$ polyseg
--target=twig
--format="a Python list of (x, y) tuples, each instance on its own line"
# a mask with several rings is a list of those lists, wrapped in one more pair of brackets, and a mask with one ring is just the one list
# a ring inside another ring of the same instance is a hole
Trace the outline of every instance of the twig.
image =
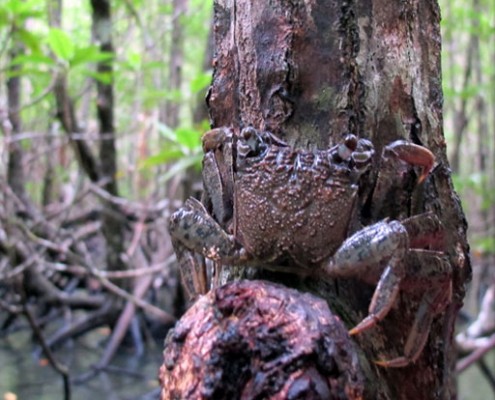
[(482, 358), (485, 354), (495, 347), (495, 333), (486, 340), (483, 346), (477, 349), (470, 354), (459, 361), (456, 366), (456, 373), (460, 373)]
[[(134, 317), (135, 317), (136, 305), (129, 301), (125, 306), (113, 330), (112, 335), (109, 341), (102, 358), (97, 365), (97, 368), (107, 367), (108, 365), (118, 349)], [(136, 299), (141, 299), (145, 294), (152, 282), (152, 278), (148, 276), (140, 279), (135, 288), (133, 293)]]
[(477, 364), (485, 378), (486, 378), (491, 387), (492, 390), (495, 394), (495, 378), (491, 370), (486, 364), (487, 363), (483, 360), (485, 359), (480, 359)]
[(113, 271), (101, 271), (101, 276), (111, 279), (125, 279), (138, 277), (162, 271), (168, 266), (175, 260), (175, 256), (171, 255), (163, 262), (147, 267), (140, 268), (131, 270)]
[(177, 207), (181, 204), (178, 202), (171, 202), (167, 199), (162, 200), (153, 206), (144, 205), (139, 203), (133, 202), (124, 198), (112, 195), (107, 191), (102, 188), (98, 185), (91, 183), (90, 185), (90, 189), (94, 194), (103, 199), (123, 209), (124, 215), (144, 213), (149, 214), (160, 214), (164, 212), (171, 207)]
[(23, 311), (30, 325), (42, 348), (44, 353), (48, 360), (51, 366), (62, 376), (64, 385), (64, 400), (70, 400), (71, 396), (70, 379), (68, 370), (66, 366), (58, 362), (55, 358), (49, 347), (46, 342), (44, 337), (26, 303), (24, 302)]

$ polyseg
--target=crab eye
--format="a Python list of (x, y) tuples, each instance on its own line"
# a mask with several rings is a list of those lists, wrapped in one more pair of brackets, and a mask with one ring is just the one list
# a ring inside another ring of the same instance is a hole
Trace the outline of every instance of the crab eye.
[(358, 140), (356, 136), (352, 134), (349, 134), (345, 137), (344, 142), (345, 146), (353, 151), (355, 150), (358, 144)]
[(358, 140), (356, 136), (352, 134), (348, 134), (344, 139), (343, 143), (342, 143), (338, 146), (337, 153), (341, 160), (346, 160), (346, 161), (350, 159), (358, 144)]
[(364, 139), (359, 139), (355, 150), (352, 154), (352, 159), (355, 165), (355, 167), (360, 173), (364, 173), (369, 167), (374, 154), (374, 147), (370, 140)]
[(238, 144), (238, 154), (247, 157), (251, 157), (259, 155), (263, 151), (266, 146), (261, 136), (256, 129), (251, 127), (247, 127), (242, 130)]

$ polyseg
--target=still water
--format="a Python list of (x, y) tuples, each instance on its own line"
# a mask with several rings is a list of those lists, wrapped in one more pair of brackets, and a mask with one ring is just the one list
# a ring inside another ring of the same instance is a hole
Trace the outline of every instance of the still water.
[[(11, 392), (17, 395), (17, 400), (54, 400), (63, 399), (63, 386), (61, 377), (49, 366), (35, 355), (36, 347), (32, 344), (29, 332), (20, 332), (0, 340), (0, 400), (3, 400), (6, 393)], [(158, 398), (157, 390), (158, 386), (157, 375), (162, 359), (162, 349), (157, 345), (148, 348), (145, 355), (138, 357), (131, 352), (122, 352), (115, 357), (111, 366), (124, 372), (104, 372), (83, 384), (72, 385), (72, 400), (154, 400)], [(91, 365), (97, 363), (102, 353), (103, 336), (96, 333), (84, 336), (75, 346), (56, 351), (56, 356), (70, 368), (71, 376), (75, 377), (87, 371)], [(494, 394), (476, 366), (473, 366), (461, 375), (459, 382), (459, 400), (485, 400), (494, 398)], [(490, 363), (494, 364), (493, 356)]]
[[(61, 377), (47, 364), (43, 358), (39, 359), (35, 354), (37, 347), (32, 345), (30, 332), (19, 332), (8, 337), (0, 339), (0, 399), (3, 400), (6, 393), (10, 392), (15, 394), (18, 400), (54, 400), (63, 399), (63, 383)], [(148, 347), (146, 355), (138, 357), (130, 351), (128, 353), (122, 352), (115, 356), (111, 364), (113, 370), (119, 371), (100, 373), (85, 383), (71, 386), (72, 400), (153, 400), (157, 398), (158, 381), (157, 376), (162, 357), (162, 349), (157, 346), (153, 350)], [(76, 377), (88, 371), (90, 366), (98, 362), (102, 352), (102, 336), (96, 333), (85, 336), (72, 347), (68, 346), (54, 353), (59, 360), (69, 366), (71, 377)]]

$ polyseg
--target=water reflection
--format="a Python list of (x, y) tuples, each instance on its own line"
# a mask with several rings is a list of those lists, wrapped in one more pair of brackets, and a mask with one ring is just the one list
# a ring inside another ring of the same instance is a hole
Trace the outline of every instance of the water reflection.
[[(157, 399), (157, 393), (158, 383), (157, 379), (158, 369), (162, 359), (162, 349), (158, 346), (153, 345), (148, 347), (143, 356), (137, 357), (131, 352), (121, 351), (113, 360), (109, 371), (100, 373), (92, 379), (82, 384), (72, 385), (72, 400), (78, 400), (134, 400), (138, 399), (145, 400)], [(62, 379), (43, 359), (39, 360), (34, 354), (36, 347), (32, 345), (30, 332), (25, 331), (11, 335), (7, 338), (0, 339), (0, 400), (8, 392), (16, 393), (18, 400), (51, 400), (63, 398), (63, 384)], [(88, 335), (77, 341), (77, 345), (67, 346), (55, 352), (57, 358), (68, 366), (72, 379), (88, 371), (90, 366), (98, 362), (102, 352), (102, 336), (96, 333)]]

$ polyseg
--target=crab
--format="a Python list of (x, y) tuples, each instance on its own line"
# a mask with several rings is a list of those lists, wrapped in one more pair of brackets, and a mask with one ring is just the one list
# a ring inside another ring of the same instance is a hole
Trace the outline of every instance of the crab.
[[(192, 198), (171, 216), (169, 228), (186, 290), (192, 297), (209, 289), (204, 257), (219, 266), (258, 267), (332, 280), (336, 278), (357, 278), (377, 285), (366, 317), (348, 333), (355, 335), (373, 327), (387, 315), (396, 301), (400, 290), (419, 292), (422, 297), (401, 357), (375, 362), (383, 367), (403, 367), (416, 360), (424, 348), (434, 316), (443, 311), (450, 300), (451, 266), (438, 245), (438, 231), (442, 230), (438, 218), (432, 213), (419, 214), (400, 221), (382, 216), (380, 204), (389, 201), (390, 196), (412, 174), (419, 173), (415, 186), (421, 186), (434, 166), (435, 158), (427, 148), (402, 140), (394, 141), (384, 148), (377, 160), (373, 145), (369, 140), (346, 134), (341, 142), (325, 150), (296, 150), (272, 134), (248, 127), (236, 134), (230, 128), (215, 128), (202, 136), (204, 154), (203, 175), (205, 194), (201, 202)], [(368, 209), (369, 226), (361, 226), (361, 213), (364, 208)], [(213, 286), (219, 282), (212, 278)]]

